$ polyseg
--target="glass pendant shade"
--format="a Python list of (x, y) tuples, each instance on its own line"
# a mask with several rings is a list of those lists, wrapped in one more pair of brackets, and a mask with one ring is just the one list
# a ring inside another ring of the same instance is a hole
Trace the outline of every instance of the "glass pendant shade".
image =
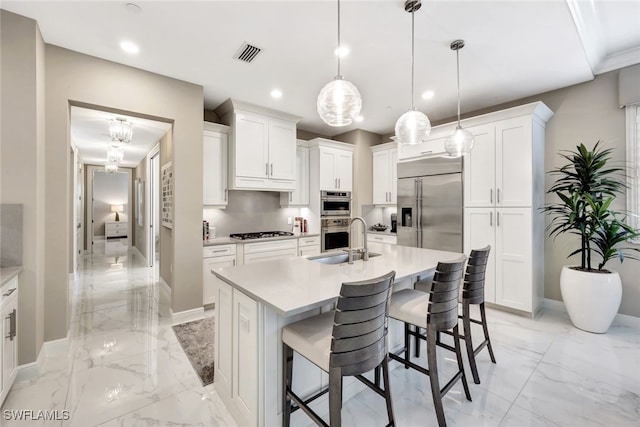
[(458, 125), (455, 130), (445, 139), (445, 149), (449, 157), (459, 157), (470, 152), (474, 145), (474, 134)]
[(112, 146), (107, 149), (107, 162), (110, 163), (114, 163), (118, 164), (122, 162), (123, 160), (124, 154), (122, 149), (118, 147)]
[(397, 121), (395, 125), (395, 138), (398, 143), (412, 145), (419, 144), (427, 138), (431, 130), (431, 126), (429, 118), (423, 113), (414, 109), (412, 109), (403, 114)]
[(317, 110), (319, 115), (326, 124), (336, 127), (342, 126), (346, 126), (352, 123), (354, 118), (360, 114), (362, 103), (361, 95), (354, 84), (346, 80), (341, 76), (336, 76), (333, 80), (325, 85), (320, 92), (317, 99)]
[(105, 164), (105, 171), (109, 173), (113, 173), (118, 171), (118, 164), (116, 163), (109, 163)]
[(112, 140), (117, 142), (124, 143), (129, 143), (132, 138), (132, 131), (133, 127), (132, 123), (128, 122), (125, 119), (117, 118), (111, 121), (110, 126), (110, 135)]

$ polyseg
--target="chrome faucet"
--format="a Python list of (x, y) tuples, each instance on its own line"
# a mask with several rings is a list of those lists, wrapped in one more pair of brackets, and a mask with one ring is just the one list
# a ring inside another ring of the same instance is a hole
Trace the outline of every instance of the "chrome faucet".
[[(362, 217), (354, 217), (351, 221), (349, 228), (351, 234), (352, 227), (356, 220), (359, 220), (362, 224), (362, 228), (363, 228), (362, 232), (364, 244), (364, 247), (362, 251), (362, 257), (363, 261), (368, 261), (369, 257), (366, 232), (367, 232), (367, 225), (365, 221)], [(352, 242), (353, 240), (350, 236), (349, 241), (348, 260), (348, 264), (353, 264), (353, 257)]]

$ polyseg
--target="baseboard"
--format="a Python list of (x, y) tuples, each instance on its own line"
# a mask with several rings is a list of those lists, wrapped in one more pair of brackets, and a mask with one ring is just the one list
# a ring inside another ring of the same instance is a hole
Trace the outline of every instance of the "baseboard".
[(148, 267), (148, 261), (146, 258), (135, 245), (131, 245), (132, 251), (136, 253), (138, 256), (144, 260), (146, 266), (147, 265)]
[(61, 339), (44, 342), (41, 347), (36, 361), (18, 366), (18, 370), (16, 378), (16, 382), (27, 381), (31, 379), (36, 378), (40, 375), (45, 358), (58, 356), (67, 354), (69, 350), (69, 336)]
[[(613, 325), (640, 328), (640, 317), (638, 317), (617, 313), (613, 321)], [(544, 308), (549, 308), (561, 311), (566, 313), (567, 311), (564, 302), (545, 298), (543, 304)]]
[(184, 323), (200, 319), (204, 317), (204, 307), (200, 307), (195, 309), (182, 311), (175, 313), (171, 309), (171, 314), (172, 324), (177, 324)]

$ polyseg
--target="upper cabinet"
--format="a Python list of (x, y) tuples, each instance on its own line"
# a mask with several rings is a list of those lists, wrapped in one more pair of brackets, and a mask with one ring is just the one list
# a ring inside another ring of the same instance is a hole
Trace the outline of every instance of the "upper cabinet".
[(223, 125), (205, 122), (204, 124), (203, 143), (203, 205), (207, 206), (226, 207), (228, 198), (227, 171), (228, 136), (230, 127)]
[(296, 188), (294, 191), (281, 193), (281, 206), (309, 206), (309, 150), (307, 142), (302, 140), (297, 140), (296, 157)]
[(398, 156), (397, 143), (392, 142), (384, 144), (378, 145), (371, 148), (373, 157), (373, 205), (395, 205), (397, 200), (397, 170)]
[(296, 123), (302, 118), (251, 104), (229, 99), (215, 110), (223, 123), (230, 125), (229, 162), (229, 180), (230, 188), (236, 190), (254, 190), (291, 191), (296, 189)]
[(318, 184), (319, 190), (334, 191), (338, 190), (345, 191), (353, 191), (353, 145), (329, 140), (321, 138), (316, 138), (308, 142), (310, 145), (310, 157), (311, 169), (310, 181), (317, 180)]

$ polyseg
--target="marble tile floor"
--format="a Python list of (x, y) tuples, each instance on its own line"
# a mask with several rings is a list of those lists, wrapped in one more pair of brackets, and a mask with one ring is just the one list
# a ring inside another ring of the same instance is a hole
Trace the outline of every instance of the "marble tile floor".
[[(168, 295), (159, 285), (157, 269), (147, 267), (135, 252), (104, 255), (99, 254), (83, 256), (78, 278), (69, 285), (72, 310), (68, 354), (45, 359), (40, 376), (15, 384), (2, 407), (0, 426), (237, 426), (212, 386), (203, 387), (176, 339), (171, 327)], [(482, 384), (476, 386), (469, 377), (473, 402), (466, 401), (460, 383), (443, 399), (449, 426), (640, 426), (640, 327), (617, 323), (604, 335), (589, 334), (572, 327), (566, 313), (546, 307), (535, 320), (488, 309), (489, 327), (498, 364), (492, 364), (485, 350), (477, 357)], [(390, 373), (397, 427), (437, 426), (428, 378), (411, 370), (396, 368)], [(343, 405), (343, 426), (381, 426), (386, 418), (385, 406), (378, 395), (366, 390)], [(5, 419), (6, 410), (69, 410), (69, 419), (60, 421), (18, 421)], [(439, 364), (443, 377), (453, 372), (455, 363), (450, 353), (443, 351), (439, 354)], [(295, 417), (304, 425), (312, 425), (305, 417)], [(474, 335), (480, 337), (480, 330), (475, 328)]]

